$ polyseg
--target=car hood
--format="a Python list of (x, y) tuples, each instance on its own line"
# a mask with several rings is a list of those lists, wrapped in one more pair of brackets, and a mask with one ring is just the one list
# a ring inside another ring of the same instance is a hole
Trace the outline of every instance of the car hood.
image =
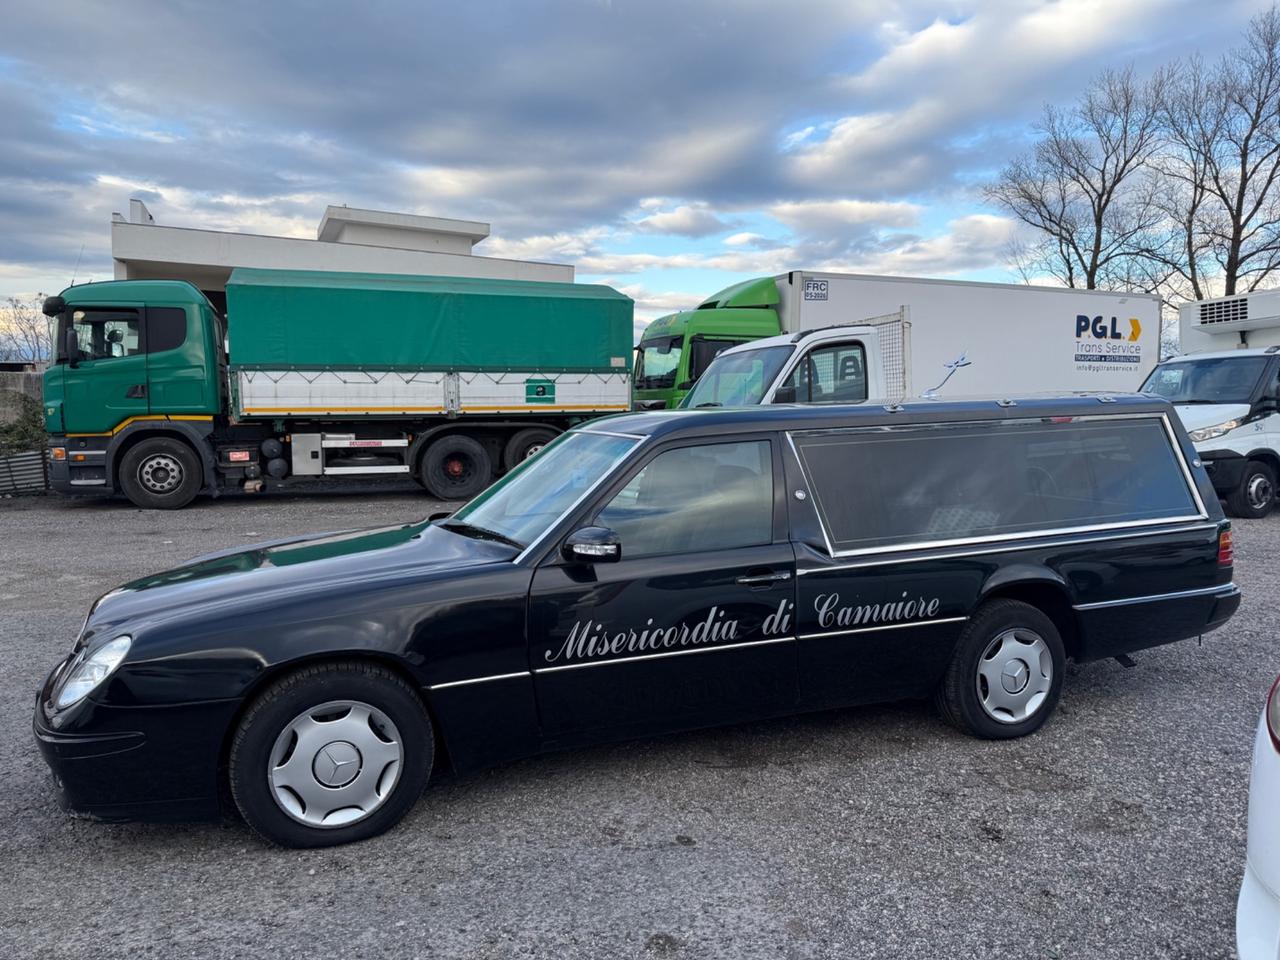
[(87, 617), (84, 640), (106, 628), (120, 629), (133, 623), (163, 621), (177, 616), (195, 618), (214, 607), (249, 608), (260, 603), (297, 602), (307, 596), (339, 590), (354, 582), (387, 577), (443, 575), (460, 568), (511, 561), (518, 551), (500, 542), (472, 539), (427, 522), (417, 523), (263, 542), (247, 547), (205, 555), (178, 567), (126, 583), (99, 598)]
[(1216, 425), (1230, 420), (1243, 418), (1250, 412), (1249, 404), (1227, 403), (1225, 404), (1190, 404), (1174, 405), (1179, 417), (1186, 430), (1190, 431)]

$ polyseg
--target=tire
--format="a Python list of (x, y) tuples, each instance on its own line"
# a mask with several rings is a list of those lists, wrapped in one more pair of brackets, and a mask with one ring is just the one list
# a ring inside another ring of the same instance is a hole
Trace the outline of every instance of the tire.
[(468, 500), (484, 490), (492, 480), (492, 459), (480, 442), (461, 434), (450, 434), (433, 441), (422, 456), (420, 470), (421, 482), (431, 495), (442, 500)]
[(1268, 515), (1276, 504), (1276, 478), (1274, 470), (1267, 464), (1260, 461), (1252, 460), (1247, 463), (1240, 485), (1227, 497), (1227, 508), (1231, 515), (1238, 518), (1259, 519)]
[(421, 699), (406, 681), (383, 666), (361, 662), (339, 662), (306, 667), (276, 682), (258, 697), (237, 725), (229, 755), (229, 784), (235, 805), (247, 823), (262, 837), (281, 846), (300, 848), (334, 846), (378, 835), (399, 822), (419, 798), (430, 775), (434, 757), (434, 731)]
[(1065, 667), (1065, 653), (1060, 634), (1050, 618), (1037, 608), (1016, 600), (995, 600), (980, 607), (961, 633), (951, 661), (934, 699), (943, 718), (962, 732), (985, 739), (1009, 739), (1031, 734), (1043, 724), (1059, 702)]
[(195, 452), (182, 441), (167, 437), (156, 437), (143, 440), (127, 450), (121, 460), (118, 474), (121, 489), (132, 503), (143, 509), (178, 509), (186, 506), (193, 500), (203, 485), (201, 464)]
[(537, 452), (559, 434), (550, 428), (529, 428), (516, 432), (505, 445), (502, 458), (504, 468), (509, 471)]

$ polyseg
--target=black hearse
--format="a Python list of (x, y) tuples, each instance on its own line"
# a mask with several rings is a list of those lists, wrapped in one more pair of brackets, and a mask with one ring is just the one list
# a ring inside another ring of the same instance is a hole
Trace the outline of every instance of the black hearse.
[(863, 702), (933, 695), (947, 721), (982, 738), (1016, 737), (1039, 728), (1059, 700), (1065, 659), (1092, 660), (1199, 635), (1224, 623), (1238, 607), (1228, 523), (1172, 407), (1157, 398), (1074, 398), (819, 408), (791, 406), (637, 414), (592, 421), (559, 438), (448, 519), (278, 542), (209, 556), (113, 590), (96, 602), (73, 649), (38, 693), (34, 731), (68, 807), (103, 817), (212, 815), (227, 792), (250, 825), (282, 845), (319, 846), (368, 837), (394, 824), (416, 800), (434, 766), (463, 770), (574, 745)]

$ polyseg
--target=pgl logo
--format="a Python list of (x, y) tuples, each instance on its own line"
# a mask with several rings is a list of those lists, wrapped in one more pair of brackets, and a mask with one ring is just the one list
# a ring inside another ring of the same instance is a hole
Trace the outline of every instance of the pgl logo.
[(1105, 340), (1127, 340), (1131, 342), (1137, 342), (1141, 333), (1141, 324), (1137, 318), (1128, 318), (1129, 329), (1127, 337), (1119, 326), (1120, 322), (1118, 318), (1111, 316), (1109, 325), (1105, 317), (1100, 315), (1091, 318), (1086, 315), (1078, 315), (1076, 319), (1076, 336), (1079, 340), (1090, 333), (1094, 339)]

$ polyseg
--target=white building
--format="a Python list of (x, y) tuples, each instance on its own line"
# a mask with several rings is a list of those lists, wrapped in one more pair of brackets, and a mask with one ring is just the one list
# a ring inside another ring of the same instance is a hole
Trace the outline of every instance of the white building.
[(180, 279), (190, 281), (207, 294), (218, 310), (225, 310), (225, 285), (234, 267), (339, 271), (571, 282), (575, 273), (572, 265), (501, 259), (473, 255), (473, 248), (490, 234), (490, 224), (328, 205), (319, 224), (316, 239), (267, 236), (158, 225), (142, 200), (130, 199), (128, 219), (116, 212), (112, 219), (112, 253), (115, 279)]

